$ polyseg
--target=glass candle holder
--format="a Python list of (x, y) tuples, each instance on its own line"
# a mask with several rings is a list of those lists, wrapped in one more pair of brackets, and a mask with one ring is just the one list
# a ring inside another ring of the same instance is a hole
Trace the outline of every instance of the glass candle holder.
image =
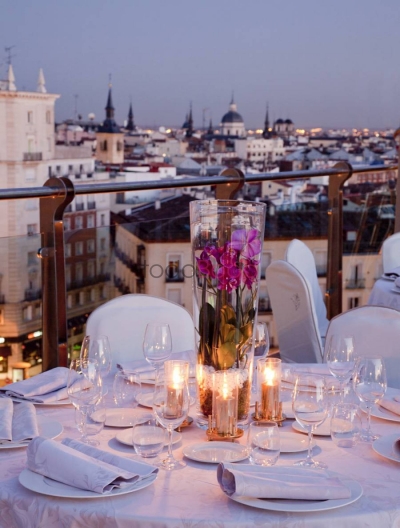
[(261, 419), (266, 420), (279, 420), (281, 416), (280, 389), (281, 379), (281, 360), (276, 358), (260, 358), (257, 365), (258, 385), (258, 393), (259, 411)]
[(217, 371), (212, 374), (213, 388), (212, 411), (212, 429), (215, 434), (221, 437), (235, 437), (237, 434), (238, 408), (239, 373), (233, 370), (229, 371)]
[(166, 385), (166, 406), (165, 413), (170, 419), (175, 418), (179, 418), (182, 414), (184, 395), (184, 391), (187, 387), (189, 376), (189, 363), (181, 360), (169, 360), (164, 363), (164, 373)]

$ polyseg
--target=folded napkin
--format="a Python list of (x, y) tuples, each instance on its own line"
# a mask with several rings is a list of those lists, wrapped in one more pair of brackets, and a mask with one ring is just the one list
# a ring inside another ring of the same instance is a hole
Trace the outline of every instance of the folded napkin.
[(385, 273), (384, 274), (385, 277), (391, 278), (394, 280), (399, 277), (400, 277), (400, 266), (399, 266), (392, 269)]
[(58, 367), (51, 370), (44, 372), (26, 380), (16, 382), (0, 388), (0, 396), (6, 396), (19, 398), (36, 403), (49, 403), (61, 400), (67, 399), (68, 397), (66, 386), (69, 372), (69, 369), (64, 367)]
[(400, 277), (399, 277), (397, 278), (396, 278), (395, 282), (395, 286), (398, 288), (400, 288)]
[[(141, 379), (146, 380), (155, 380), (155, 369), (145, 360), (130, 360), (118, 363), (117, 364), (117, 369), (124, 371), (134, 371), (139, 373)], [(190, 365), (195, 365), (196, 361), (195, 354), (193, 350), (187, 351), (172, 353), (169, 359), (174, 360), (183, 360), (188, 361)]]
[(64, 439), (61, 444), (53, 440), (49, 440), (42, 437), (38, 437), (31, 441), (27, 449), (27, 465), (30, 470), (62, 483), (81, 489), (88, 490), (102, 494), (109, 492), (116, 488), (125, 488), (158, 472), (158, 468), (154, 466), (109, 453), (69, 438)]
[(220, 463), (217, 470), (217, 478), (222, 490), (229, 496), (243, 496), (263, 499), (287, 499), (310, 500), (324, 500), (349, 498), (351, 494), (350, 490), (341, 482), (340, 478), (332, 476), (326, 471), (292, 467), (266, 467), (247, 465), (239, 465), (228, 463)]
[(28, 441), (35, 437), (39, 434), (38, 430), (35, 406), (31, 403), (26, 402), (18, 403), (13, 403), (10, 398), (2, 398), (0, 401), (0, 444), (17, 443)]
[(398, 439), (394, 442), (393, 447), (395, 453), (400, 456), (400, 438)]
[(389, 411), (395, 414), (400, 415), (400, 402), (396, 400), (396, 398), (392, 399), (386, 398), (384, 398), (378, 402), (379, 406), (380, 406)]
[(322, 376), (325, 378), (326, 383), (328, 387), (339, 388), (340, 384), (338, 380), (331, 374), (327, 364), (303, 364), (305, 365), (297, 364), (298, 365), (290, 364), (286, 364), (282, 363), (282, 382), (286, 383), (290, 385), (294, 385), (298, 376), (300, 375), (309, 376), (311, 379), (314, 375), (316, 380)]

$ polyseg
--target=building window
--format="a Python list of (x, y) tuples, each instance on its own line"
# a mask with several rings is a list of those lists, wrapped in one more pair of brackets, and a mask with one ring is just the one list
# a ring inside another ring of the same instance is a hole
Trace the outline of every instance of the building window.
[(36, 234), (37, 234), (37, 224), (28, 224), (27, 227), (27, 234), (28, 236), (32, 236)]
[(28, 252), (27, 257), (27, 262), (28, 266), (31, 266), (37, 263), (37, 254), (34, 250), (33, 252)]
[(360, 298), (358, 297), (352, 297), (348, 298), (348, 309), (352, 309), (358, 307), (359, 305)]
[(95, 288), (92, 288), (90, 291), (90, 300), (91, 302), (95, 302), (96, 300), (96, 292)]
[(71, 283), (71, 266), (69, 265), (67, 265), (65, 269), (65, 276), (66, 284), (67, 288), (70, 287)]
[(101, 238), (100, 243), (100, 247), (101, 251), (105, 251), (106, 249), (106, 238)]
[(83, 291), (82, 290), (79, 294), (79, 303), (81, 306), (85, 304), (85, 292)]
[(88, 215), (87, 218), (87, 227), (89, 228), (93, 228), (95, 225), (94, 215)]
[(178, 281), (182, 279), (181, 266), (181, 255), (177, 254), (169, 254), (167, 255), (166, 278), (167, 282), (172, 281)]
[(105, 214), (101, 214), (100, 219), (100, 224), (101, 226), (105, 226)]
[(100, 289), (100, 293), (101, 299), (106, 299), (107, 297), (107, 290), (105, 285)]
[(33, 123), (33, 113), (32, 111), (28, 111), (27, 116), (27, 122), (31, 124)]
[(66, 245), (65, 243), (65, 258), (71, 257), (72, 253), (71, 243), (67, 243)]
[(23, 308), (23, 320), (26, 321), (31, 321), (32, 319), (32, 312), (33, 314), (32, 306), (30, 305)]
[(95, 240), (93, 239), (91, 239), (87, 241), (87, 253), (94, 253), (95, 251)]
[(61, 174), (61, 167), (62, 166), (58, 165), (56, 167), (56, 172), (59, 177)]
[(318, 277), (319, 276), (326, 276), (327, 270), (327, 251), (325, 250), (315, 250), (314, 252), (314, 256), (316, 267)]
[(72, 295), (69, 294), (67, 297), (67, 308), (70, 309), (72, 308)]
[(68, 216), (68, 218), (64, 218), (63, 220), (64, 226), (64, 231), (67, 231), (71, 229), (71, 220)]
[(79, 256), (83, 255), (83, 242), (81, 241), (75, 243), (75, 256)]
[(50, 111), (46, 111), (46, 122), (47, 124), (51, 124), (51, 113)]
[(117, 150), (118, 152), (122, 151), (122, 144), (119, 140), (117, 143)]
[(82, 281), (83, 277), (83, 267), (81, 263), (78, 263), (75, 268), (75, 277), (78, 282)]
[(68, 168), (68, 170), (71, 174), (73, 171), (73, 165), (69, 165)]
[(87, 265), (87, 274), (89, 278), (94, 278), (95, 274), (95, 262), (94, 260), (90, 260)]
[(107, 151), (108, 147), (107, 142), (107, 140), (104, 140), (104, 141), (100, 143), (100, 150), (105, 151)]
[(81, 216), (76, 216), (75, 221), (75, 229), (82, 229), (83, 227), (83, 217)]
[(182, 305), (182, 293), (181, 289), (175, 288), (177, 289), (168, 289), (167, 292), (167, 300), (174, 302), (177, 304)]
[(261, 278), (264, 279), (265, 279), (265, 272), (267, 268), (270, 264), (272, 260), (272, 253), (270, 252), (263, 252), (261, 256)]

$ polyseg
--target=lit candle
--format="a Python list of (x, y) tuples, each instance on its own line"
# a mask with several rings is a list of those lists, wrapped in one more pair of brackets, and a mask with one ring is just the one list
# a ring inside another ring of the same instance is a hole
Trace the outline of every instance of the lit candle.
[(172, 418), (178, 418), (182, 416), (183, 399), (184, 381), (183, 377), (181, 376), (179, 367), (174, 367), (172, 374), (172, 378), (171, 382), (167, 387), (166, 411), (165, 413), (167, 417)]
[(236, 408), (236, 400), (231, 394), (231, 392), (226, 374), (225, 373), (221, 394), (217, 396), (215, 401), (216, 407), (215, 412), (216, 432), (222, 436), (233, 435), (235, 431), (236, 418), (235, 414)]
[(267, 419), (276, 419), (279, 413), (279, 379), (277, 379), (277, 371), (274, 369), (266, 366), (264, 370), (264, 380), (261, 387), (261, 412), (262, 418)]

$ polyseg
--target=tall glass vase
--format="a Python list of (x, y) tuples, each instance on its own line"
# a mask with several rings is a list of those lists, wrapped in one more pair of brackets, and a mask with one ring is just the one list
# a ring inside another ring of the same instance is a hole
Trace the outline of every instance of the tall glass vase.
[(264, 233), (266, 205), (262, 203), (224, 200), (202, 200), (191, 202), (190, 207), (192, 253), (194, 270), (193, 280), (194, 302), (194, 317), (196, 329), (197, 343), (198, 422), (206, 424), (212, 412), (212, 375), (215, 371), (235, 369), (239, 375), (238, 420), (242, 423), (247, 421), (250, 405), (255, 326), (257, 311), (261, 256)]

